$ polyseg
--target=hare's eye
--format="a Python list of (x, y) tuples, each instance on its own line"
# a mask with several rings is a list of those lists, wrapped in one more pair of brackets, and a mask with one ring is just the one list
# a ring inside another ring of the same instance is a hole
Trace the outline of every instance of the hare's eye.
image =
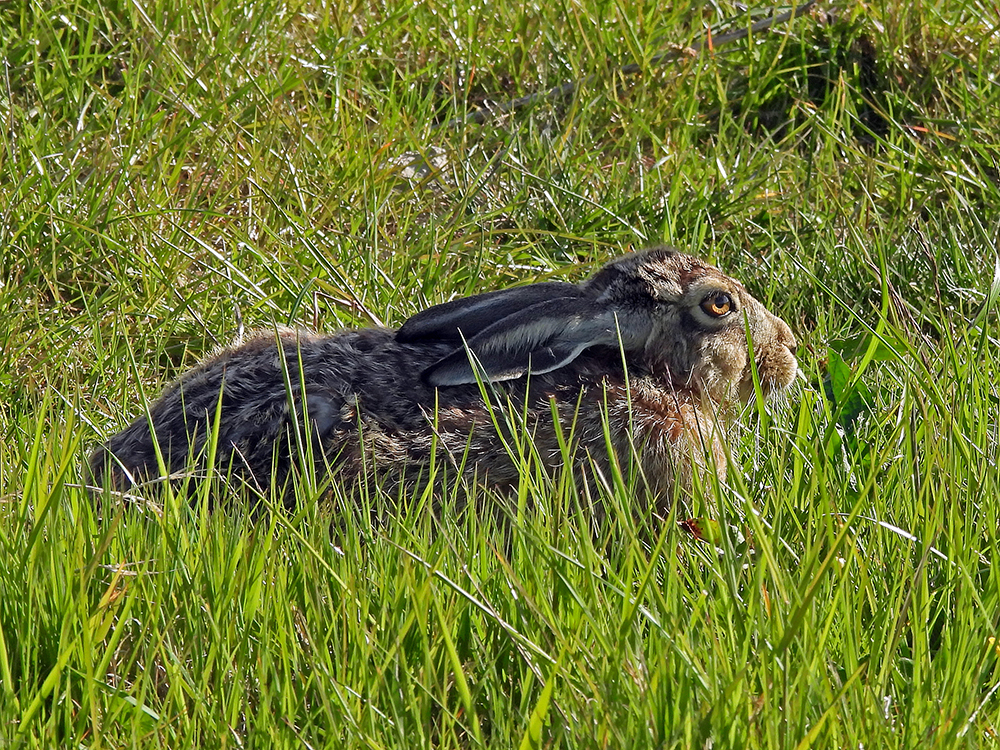
[(717, 318), (725, 316), (734, 309), (734, 303), (732, 297), (728, 293), (720, 292), (711, 295), (704, 300), (700, 306), (703, 311), (710, 316)]

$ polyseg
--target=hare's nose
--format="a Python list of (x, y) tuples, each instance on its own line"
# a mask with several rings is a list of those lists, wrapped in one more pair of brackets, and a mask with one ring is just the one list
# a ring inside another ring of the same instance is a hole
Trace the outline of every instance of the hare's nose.
[(777, 317), (777, 326), (779, 330), (779, 338), (782, 344), (784, 344), (789, 351), (794, 356), (798, 347), (798, 343), (789, 326), (784, 321)]

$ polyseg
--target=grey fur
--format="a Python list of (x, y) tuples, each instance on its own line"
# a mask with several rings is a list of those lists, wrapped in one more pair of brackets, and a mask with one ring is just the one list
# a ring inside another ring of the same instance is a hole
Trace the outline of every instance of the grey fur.
[(396, 339), (401, 343), (410, 343), (432, 339), (444, 340), (459, 344), (463, 337), (467, 340), (498, 320), (520, 310), (542, 302), (548, 302), (555, 299), (579, 297), (583, 292), (579, 285), (563, 282), (543, 282), (526, 286), (484, 293), (444, 303), (420, 312), (405, 321), (396, 334)]
[[(625, 468), (637, 454), (639, 474), (666, 510), (676, 487), (690, 487), (695, 468), (712, 466), (725, 478), (725, 424), (754, 392), (744, 332), (751, 332), (759, 379), (765, 395), (786, 388), (796, 375), (795, 341), (787, 325), (750, 296), (742, 285), (701, 261), (667, 248), (655, 248), (617, 258), (580, 285), (551, 282), (485, 294), (436, 306), (415, 315), (396, 332), (384, 328), (343, 331), (327, 336), (300, 331), (268, 331), (212, 356), (173, 383), (145, 414), (94, 452), (91, 465), (93, 480), (120, 490), (160, 475), (157, 444), (167, 472), (204, 464), (210, 428), (220, 408), (215, 462), (219, 472), (261, 489), (286, 488), (290, 473), (300, 470), (310, 455), (316, 476), (351, 485), (376, 478), (390, 489), (422, 482), (436, 450), (437, 463), (494, 487), (515, 487), (520, 475), (505, 446), (514, 430), (527, 430), (544, 465), (556, 471), (564, 462), (552, 416), (554, 404), (563, 434), (573, 436), (574, 463), (606, 474), (615, 460)], [(728, 294), (734, 309), (719, 318), (702, 310), (702, 302)], [(520, 424), (497, 428), (498, 410)]]
[(618, 319), (620, 313), (585, 297), (564, 297), (534, 304), (510, 314), (483, 329), (467, 341), (467, 346), (459, 348), (423, 372), (423, 377), (430, 385), (451, 386), (477, 382), (472, 364), (474, 360), (485, 378), (495, 382), (519, 378), (530, 371), (537, 376), (565, 366), (587, 349), (598, 346), (617, 346), (619, 342), (619, 327), (627, 351), (649, 335), (650, 321), (643, 316), (633, 315), (620, 326)]

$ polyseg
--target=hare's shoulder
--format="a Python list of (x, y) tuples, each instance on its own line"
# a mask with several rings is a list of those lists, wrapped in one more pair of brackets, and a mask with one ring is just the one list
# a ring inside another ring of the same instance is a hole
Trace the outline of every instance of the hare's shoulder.
[(675, 443), (687, 434), (713, 428), (717, 418), (728, 416), (728, 412), (716, 403), (706, 408), (705, 398), (690, 382), (680, 382), (650, 371), (640, 363), (633, 360), (623, 366), (621, 360), (615, 361), (615, 352), (599, 352), (581, 358), (563, 371), (554, 372), (540, 380), (538, 390), (545, 396), (569, 403), (579, 397), (581, 406), (606, 419), (615, 435), (638, 437), (638, 443)]

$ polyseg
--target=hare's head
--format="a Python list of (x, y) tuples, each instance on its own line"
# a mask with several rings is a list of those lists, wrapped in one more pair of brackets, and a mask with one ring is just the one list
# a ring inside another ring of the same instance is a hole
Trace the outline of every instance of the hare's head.
[(790, 385), (796, 374), (795, 340), (787, 324), (764, 308), (741, 284), (699, 260), (667, 248), (652, 248), (614, 259), (583, 284), (546, 283), (481, 295), (439, 306), (411, 318), (396, 335), (403, 342), (430, 338), (453, 341), (458, 348), (425, 371), (424, 378), (431, 385), (446, 386), (475, 382), (476, 374), (463, 340), (486, 378), (494, 381), (514, 379), (527, 373), (542, 374), (566, 367), (584, 351), (597, 347), (621, 348), (629, 358), (676, 389), (693, 389), (719, 403), (750, 399), (754, 391), (748, 333), (762, 390), (766, 395)]
[(606, 265), (584, 286), (601, 305), (616, 311), (619, 328), (630, 330), (633, 347), (642, 349), (641, 358), (649, 369), (678, 386), (694, 386), (719, 403), (737, 398), (745, 402), (754, 394), (750, 353), (751, 347), (764, 396), (789, 386), (797, 373), (796, 341), (788, 325), (751, 296), (742, 284), (698, 259), (663, 247), (624, 256)]

